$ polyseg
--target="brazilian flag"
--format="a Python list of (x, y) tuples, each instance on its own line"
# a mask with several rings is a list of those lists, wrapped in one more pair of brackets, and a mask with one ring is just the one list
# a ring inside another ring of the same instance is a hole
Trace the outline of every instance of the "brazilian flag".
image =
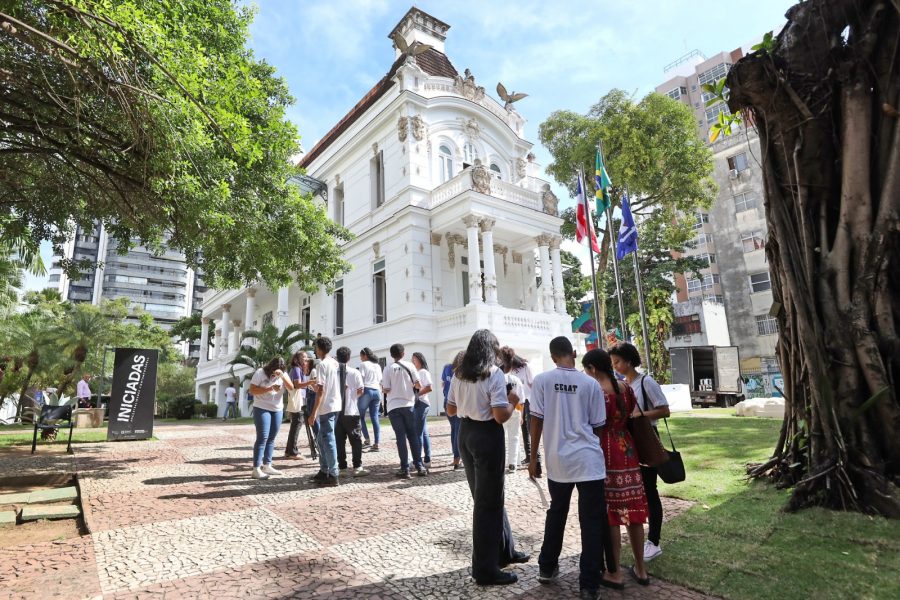
[(595, 185), (596, 189), (595, 194), (596, 210), (598, 215), (602, 214), (610, 205), (609, 187), (611, 186), (611, 182), (605, 168), (599, 147), (596, 152), (595, 169)]

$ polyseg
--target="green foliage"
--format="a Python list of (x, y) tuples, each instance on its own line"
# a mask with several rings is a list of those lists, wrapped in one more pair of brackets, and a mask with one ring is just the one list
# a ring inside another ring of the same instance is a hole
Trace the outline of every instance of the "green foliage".
[(165, 418), (173, 418), (181, 420), (189, 419), (194, 416), (195, 404), (197, 404), (193, 394), (188, 394), (171, 398), (165, 401), (158, 402), (161, 416)]
[(592, 292), (592, 288), (589, 276), (583, 276), (581, 269), (581, 261), (573, 254), (564, 250), (560, 250), (560, 260), (563, 267), (563, 283), (567, 314), (574, 319), (582, 313), (581, 300)]
[(158, 364), (157, 375), (157, 399), (167, 399), (177, 396), (194, 395), (196, 375), (196, 368), (185, 366), (179, 362), (162, 362)]
[[(0, 179), (0, 238), (22, 243), (31, 257), (38, 253), (40, 240), (50, 240), (58, 254), (76, 224), (87, 228), (100, 220), (123, 251), (137, 243), (158, 251), (163, 243), (186, 254), (190, 265), (201, 269), (211, 287), (233, 287), (261, 279), (276, 289), (294, 280), (307, 291), (331, 282), (347, 268), (337, 245), (351, 235), (328, 218), (324, 210), (290, 181), (299, 172), (290, 159), (299, 149), (299, 133), (284, 115), (292, 101), (287, 86), (270, 65), (255, 58), (247, 46), (252, 9), (229, 0), (126, 0), (24, 0), (5, 4), (5, 27), (0, 39), (0, 62), (4, 70), (0, 136), (0, 172), (8, 175)], [(75, 277), (81, 265), (66, 260), (62, 266)]]
[[(710, 144), (714, 142), (722, 135), (731, 136), (735, 128), (742, 124), (743, 120), (739, 110), (733, 113), (719, 112), (716, 122), (710, 127), (709, 134), (709, 138)], [(716, 82), (702, 85), (703, 92), (713, 95), (706, 103), (707, 107), (720, 103), (728, 103), (729, 90), (726, 86), (726, 80), (724, 77)]]
[[(644, 302), (647, 317), (648, 335), (650, 339), (650, 365), (654, 378), (661, 383), (669, 383), (671, 379), (669, 353), (665, 345), (670, 336), (672, 324), (674, 320), (674, 313), (669, 294), (661, 289), (652, 289), (645, 294)], [(642, 356), (645, 355), (640, 313), (638, 311), (627, 315), (626, 319), (628, 328), (635, 334), (635, 344)]]
[(213, 403), (207, 403), (195, 402), (193, 408), (193, 415), (196, 417), (216, 418), (218, 414), (218, 406)]
[(768, 31), (764, 36), (762, 41), (758, 44), (752, 46), (751, 49), (753, 52), (757, 52), (764, 55), (769, 54), (774, 50), (775, 40), (772, 31)]
[(180, 342), (185, 342), (192, 343), (200, 339), (202, 330), (201, 316), (198, 312), (189, 316), (184, 317), (175, 322), (170, 328), (169, 333), (173, 338)]
[[(232, 367), (231, 372), (233, 377), (235, 366), (246, 366), (252, 370), (243, 378), (249, 379), (256, 370), (264, 366), (274, 358), (280, 356), (288, 363), (291, 355), (309, 336), (308, 332), (304, 331), (299, 324), (294, 324), (287, 327), (281, 332), (272, 323), (265, 323), (260, 330), (250, 330), (243, 333), (241, 346), (236, 355), (231, 362)], [(246, 342), (252, 339), (252, 344)]]

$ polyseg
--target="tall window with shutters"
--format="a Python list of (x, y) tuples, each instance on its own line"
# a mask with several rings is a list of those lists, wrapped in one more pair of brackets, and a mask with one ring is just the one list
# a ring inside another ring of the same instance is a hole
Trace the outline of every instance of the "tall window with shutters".
[(371, 192), (373, 208), (377, 208), (383, 205), (385, 201), (385, 187), (384, 166), (383, 151), (379, 150), (376, 154), (370, 161), (370, 170)]
[(344, 334), (344, 299), (343, 278), (336, 283), (336, 288), (333, 295), (334, 309), (334, 335), (337, 336)]
[(374, 317), (374, 324), (382, 323), (386, 321), (386, 287), (385, 264), (385, 258), (374, 263), (373, 268), (373, 295)]

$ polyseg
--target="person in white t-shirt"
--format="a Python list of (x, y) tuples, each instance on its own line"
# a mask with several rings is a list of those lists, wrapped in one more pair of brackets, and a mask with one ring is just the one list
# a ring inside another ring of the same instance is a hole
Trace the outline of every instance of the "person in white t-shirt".
[[(358, 398), (358, 406), (363, 439), (363, 446), (369, 446), (373, 440), (370, 452), (378, 452), (380, 448), (380, 423), (379, 419), (382, 396), (381, 390), (382, 370), (379, 365), (377, 357), (370, 348), (366, 347), (360, 351), (360, 365), (359, 370), (363, 378), (364, 386), (363, 394)], [(366, 414), (370, 415), (373, 433), (371, 441), (366, 424)]]
[(314, 349), (319, 361), (313, 373), (316, 392), (315, 404), (311, 410), (307, 422), (311, 426), (317, 421), (319, 428), (317, 439), (319, 454), (320, 471), (312, 477), (312, 481), (320, 485), (331, 487), (339, 486), (335, 429), (337, 418), (341, 410), (342, 403), (337, 361), (329, 355), (333, 344), (329, 338), (321, 336), (314, 340)]
[(382, 379), (382, 387), (387, 396), (387, 405), (388, 415), (396, 437), (400, 466), (397, 476), (403, 479), (410, 479), (410, 456), (419, 476), (427, 475), (427, 471), (421, 460), (421, 439), (417, 438), (414, 414), (417, 390), (420, 384), (414, 364), (402, 360), (406, 351), (402, 344), (393, 344), (389, 349), (394, 362), (384, 368)]
[(253, 479), (267, 479), (271, 475), (278, 475), (281, 473), (271, 466), (274, 450), (274, 445), (283, 416), (283, 388), (293, 390), (293, 383), (285, 372), (285, 360), (280, 357), (275, 357), (264, 367), (258, 369), (251, 378), (249, 391), (254, 396), (253, 415), (256, 433), (253, 455)]
[[(506, 461), (508, 473), (515, 472), (519, 464), (519, 445), (521, 434), (521, 426), (523, 405), (520, 401), (509, 420), (504, 423), (504, 429), (506, 436)], [(524, 384), (516, 375), (512, 374), (512, 362), (515, 355), (514, 351), (507, 346), (500, 349), (500, 367), (506, 376), (506, 382), (508, 386), (512, 385), (512, 392), (523, 399), (526, 393)]]
[(357, 369), (348, 366), (348, 362), (351, 356), (351, 349), (345, 346), (338, 348), (335, 354), (338, 362), (338, 373), (339, 381), (343, 383), (341, 394), (341, 409), (336, 422), (335, 433), (337, 448), (338, 469), (344, 471), (348, 469), (345, 443), (349, 440), (351, 447), (353, 471), (353, 476), (358, 477), (370, 474), (362, 466), (362, 438), (360, 424), (360, 415), (357, 400), (363, 391), (363, 377)]
[(237, 418), (236, 402), (237, 396), (237, 391), (234, 382), (229, 382), (229, 384), (225, 391), (225, 398), (226, 406), (223, 421), (227, 420), (229, 415), (233, 418)]
[(412, 358), (412, 362), (416, 369), (420, 384), (414, 410), (416, 433), (421, 441), (421, 454), (416, 458), (421, 459), (426, 469), (431, 469), (431, 443), (427, 427), (427, 419), (430, 409), (430, 394), (433, 390), (432, 378), (428, 370), (427, 362), (423, 354), (419, 352), (414, 352)]
[[(530, 459), (530, 430), (529, 426), (530, 414), (530, 402), (534, 377), (533, 373), (526, 359), (515, 353), (514, 349), (507, 347), (501, 348), (501, 352), (507, 351), (513, 353), (513, 357), (509, 360), (510, 366), (510, 373), (519, 378), (523, 385), (525, 396), (522, 405), (522, 420), (521, 425), (523, 444), (525, 452), (524, 462), (527, 463)], [(540, 477), (542, 473), (541, 458), (540, 450), (538, 451), (537, 458), (537, 476)]]
[(575, 370), (575, 353), (569, 338), (562, 336), (552, 339), (549, 347), (556, 369), (537, 375), (534, 380), (531, 401), (531, 458), (528, 472), (534, 479), (537, 467), (537, 450), (543, 434), (546, 467), (551, 504), (546, 514), (544, 538), (539, 559), (539, 581), (546, 584), (554, 581), (559, 573), (559, 559), (572, 492), (577, 487), (582, 546), (579, 580), (582, 598), (597, 598), (602, 579), (604, 526), (606, 515), (604, 488), (606, 469), (600, 438), (606, 420), (605, 399), (597, 381), (585, 374)]
[(457, 415), (461, 418), (459, 444), (467, 479), (474, 502), (473, 514), (472, 575), (478, 585), (508, 585), (518, 581), (516, 574), (502, 571), (502, 567), (515, 563), (524, 563), (531, 559), (529, 555), (516, 550), (505, 506), (505, 460), (505, 449), (503, 425), (511, 416), (519, 399), (511, 390), (502, 371), (496, 366), (500, 347), (496, 337), (489, 330), (483, 329), (475, 332), (470, 340), (462, 360), (454, 374), (448, 395), (447, 412), (450, 416)]
[[(635, 346), (624, 341), (608, 349), (614, 370), (623, 376), (632, 388), (638, 404), (643, 411), (643, 415), (649, 418), (652, 426), (658, 435), (657, 425), (658, 419), (669, 417), (670, 413), (668, 402), (659, 384), (650, 376), (639, 373), (635, 368), (642, 364), (640, 354)], [(640, 465), (645, 493), (647, 499), (649, 531), (644, 546), (644, 561), (651, 561), (662, 553), (660, 545), (661, 530), (663, 521), (663, 509), (657, 486), (657, 470), (652, 466)]]

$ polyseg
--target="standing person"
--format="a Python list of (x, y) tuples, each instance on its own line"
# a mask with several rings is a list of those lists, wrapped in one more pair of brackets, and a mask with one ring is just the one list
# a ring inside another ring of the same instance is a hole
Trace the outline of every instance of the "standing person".
[(431, 443), (427, 428), (427, 420), (430, 409), (430, 402), (429, 395), (433, 388), (431, 377), (426, 360), (423, 354), (419, 352), (414, 352), (412, 358), (412, 362), (416, 370), (420, 385), (416, 398), (414, 411), (416, 434), (421, 441), (421, 451), (424, 456), (423, 464), (426, 469), (431, 469)]
[(451, 415), (447, 412), (448, 396), (453, 375), (454, 370), (461, 362), (464, 355), (464, 351), (459, 351), (455, 357), (452, 363), (445, 365), (441, 375), (444, 402), (443, 403), (444, 411), (450, 424), (450, 438), (453, 457), (453, 461), (452, 465), (454, 470), (459, 470), (462, 466), (458, 440), (459, 436), (460, 422), (459, 416), (455, 415)]
[[(519, 378), (523, 385), (525, 393), (525, 398), (523, 403), (521, 428), (525, 453), (525, 462), (527, 463), (530, 459), (531, 454), (530, 445), (530, 430), (529, 426), (530, 414), (530, 398), (531, 398), (534, 376), (527, 360), (520, 356), (511, 348), (505, 347), (513, 356), (510, 360), (510, 372), (514, 375)], [(539, 450), (537, 456), (537, 467), (536, 476), (540, 478), (542, 474), (541, 457)]]
[(478, 585), (503, 585), (515, 583), (519, 578), (514, 574), (500, 570), (510, 564), (527, 562), (531, 556), (515, 550), (515, 543), (504, 504), (504, 463), (505, 453), (503, 425), (511, 416), (520, 398), (509, 392), (504, 374), (496, 365), (499, 355), (499, 342), (489, 330), (482, 329), (475, 332), (470, 340), (464, 356), (452, 379), (447, 408), (448, 415), (461, 417), (459, 444), (468, 483), (474, 502), (473, 519), (473, 538), (472, 575)]
[(341, 408), (341, 388), (338, 376), (338, 362), (329, 354), (333, 344), (328, 337), (320, 336), (315, 339), (314, 348), (319, 361), (313, 372), (313, 377), (315, 381), (316, 399), (307, 421), (311, 427), (317, 420), (319, 429), (317, 436), (320, 470), (311, 480), (322, 486), (334, 487), (339, 485), (335, 431), (336, 421)]
[(318, 435), (319, 429), (318, 422), (314, 420), (311, 427), (309, 423), (309, 418), (316, 401), (316, 391), (311, 379), (313, 375), (315, 366), (315, 358), (308, 354), (303, 362), (303, 372), (306, 384), (303, 410), (304, 426), (306, 430), (310, 446), (310, 458), (313, 460), (318, 460), (318, 452), (316, 440)]
[(640, 585), (649, 585), (649, 580), (644, 561), (644, 536), (643, 525), (647, 520), (647, 503), (634, 441), (627, 427), (629, 417), (636, 406), (636, 399), (631, 387), (617, 381), (609, 355), (601, 349), (593, 349), (585, 354), (582, 361), (585, 372), (599, 382), (604, 393), (607, 421), (602, 437), (602, 445), (608, 473), (605, 492), (608, 520), (611, 536), (611, 551), (613, 563), (600, 584), (615, 589), (624, 589), (624, 578), (620, 570), (621, 540), (621, 526), (626, 526), (634, 558), (634, 565), (629, 572)]
[(304, 372), (303, 365), (307, 357), (305, 351), (297, 351), (292, 355), (289, 370), (289, 376), (294, 386), (295, 393), (299, 395), (300, 407), (300, 412), (289, 412), (290, 416), (290, 426), (285, 449), (285, 457), (297, 459), (302, 458), (299, 448), (298, 441), (299, 430), (302, 426), (303, 416), (303, 407), (305, 403), (306, 389), (308, 385), (308, 377)]
[(569, 338), (561, 336), (551, 340), (549, 350), (556, 369), (538, 375), (533, 382), (530, 430), (531, 444), (530, 476), (535, 479), (537, 472), (537, 451), (543, 434), (549, 491), (551, 502), (546, 514), (544, 538), (539, 558), (539, 582), (548, 584), (558, 578), (559, 562), (572, 492), (577, 486), (582, 549), (579, 566), (580, 599), (597, 600), (602, 578), (604, 520), (606, 516), (604, 495), (605, 463), (599, 440), (606, 418), (604, 402), (599, 383), (575, 369), (575, 353)]
[(335, 433), (337, 448), (337, 457), (339, 470), (343, 471), (348, 469), (346, 450), (346, 443), (348, 438), (351, 446), (353, 473), (354, 477), (366, 476), (370, 473), (362, 467), (362, 438), (360, 426), (360, 415), (357, 401), (363, 392), (363, 378), (358, 370), (347, 365), (351, 355), (351, 349), (345, 346), (337, 349), (336, 354), (341, 394), (341, 409), (336, 422)]
[(394, 362), (383, 369), (382, 386), (387, 398), (387, 413), (395, 434), (400, 464), (397, 476), (403, 479), (410, 479), (410, 456), (407, 451), (407, 441), (414, 465), (420, 477), (428, 474), (421, 460), (421, 440), (416, 435), (415, 417), (414, 415), (417, 390), (419, 382), (414, 365), (402, 360), (406, 351), (402, 344), (393, 344), (389, 349)]
[[(660, 386), (652, 377), (638, 373), (636, 367), (641, 365), (641, 357), (636, 347), (630, 343), (624, 342), (612, 347), (609, 352), (613, 368), (622, 375), (631, 387), (644, 415), (649, 418), (654, 430), (659, 437), (657, 426), (658, 419), (670, 417), (670, 409), (666, 398)], [(649, 513), (649, 529), (643, 552), (644, 560), (649, 562), (661, 554), (660, 540), (663, 517), (663, 509), (657, 486), (657, 470), (653, 467), (642, 465), (640, 466)], [(635, 415), (639, 416), (640, 412), (635, 408)]]
[[(520, 402), (508, 421), (503, 425), (506, 436), (506, 460), (508, 473), (514, 473), (519, 465), (519, 444), (521, 435), (522, 403)], [(512, 392), (522, 399), (525, 395), (524, 385), (520, 379), (511, 373), (512, 363), (515, 354), (512, 349), (507, 346), (500, 349), (500, 367), (506, 376), (507, 386), (512, 386)]]
[(364, 439), (363, 446), (370, 446), (370, 439), (366, 424), (366, 414), (370, 415), (372, 426), (374, 444), (370, 447), (370, 452), (378, 452), (380, 448), (380, 413), (382, 370), (379, 366), (377, 357), (370, 348), (366, 347), (360, 351), (360, 358), (361, 362), (359, 370), (363, 378), (364, 391), (358, 400), (358, 407), (362, 432)]
[(226, 406), (223, 418), (223, 422), (228, 419), (229, 415), (233, 418), (237, 418), (236, 404), (237, 396), (237, 391), (234, 382), (229, 382), (229, 384), (225, 391), (225, 396)]
[(90, 378), (90, 374), (83, 374), (82, 379), (78, 381), (76, 388), (76, 395), (78, 399), (78, 408), (91, 408), (92, 404), (91, 399), (92, 393), (88, 384)]
[(254, 396), (253, 416), (256, 432), (256, 437), (253, 454), (253, 479), (267, 479), (272, 475), (282, 474), (271, 466), (274, 450), (274, 445), (283, 416), (283, 407), (282, 388), (293, 389), (293, 384), (285, 372), (285, 361), (280, 357), (275, 357), (264, 367), (257, 369), (250, 381), (250, 393)]

